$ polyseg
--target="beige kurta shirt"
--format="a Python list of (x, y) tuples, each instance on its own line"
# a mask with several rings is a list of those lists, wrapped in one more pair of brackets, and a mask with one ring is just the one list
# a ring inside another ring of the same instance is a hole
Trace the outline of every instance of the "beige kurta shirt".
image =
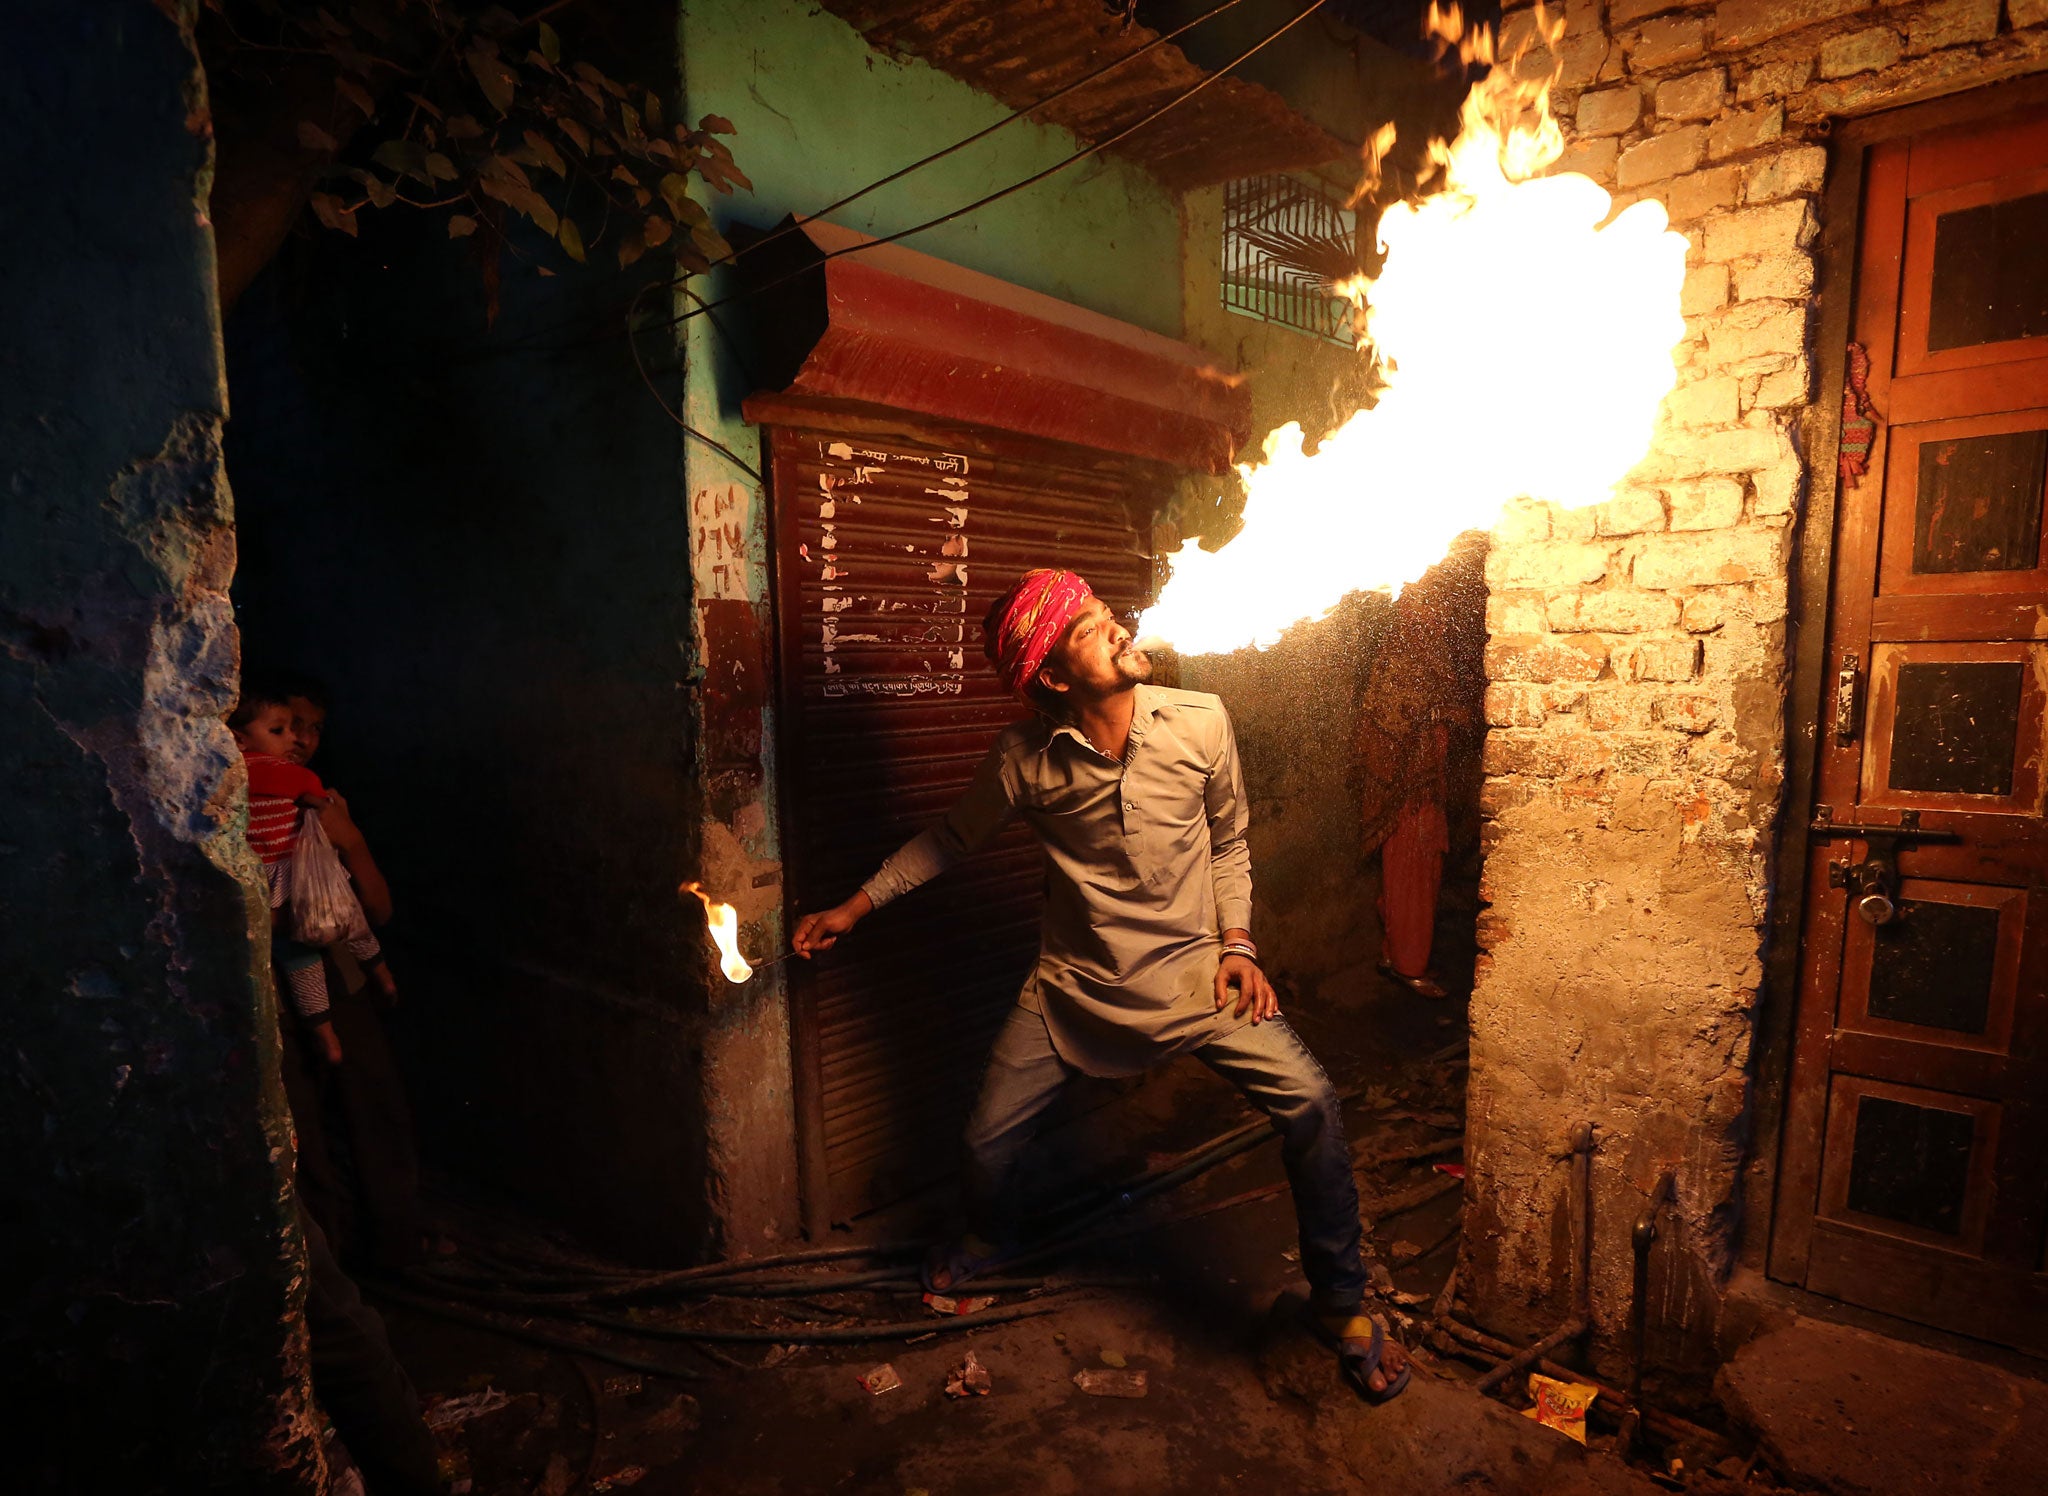
[(893, 854), (863, 887), (876, 908), (916, 887), (988, 843), (1015, 814), (1028, 821), (1045, 850), (1046, 896), (1040, 955), (1019, 1002), (1041, 1014), (1060, 1057), (1089, 1075), (1126, 1076), (1231, 1032), (1247, 1021), (1214, 1006), (1222, 929), (1250, 927), (1252, 894), (1245, 791), (1231, 723), (1215, 695), (1139, 685), (1127, 754), (1121, 763), (1096, 750), (1076, 728), (1040, 717), (1013, 724), (998, 738), (967, 790), (944, 818)]

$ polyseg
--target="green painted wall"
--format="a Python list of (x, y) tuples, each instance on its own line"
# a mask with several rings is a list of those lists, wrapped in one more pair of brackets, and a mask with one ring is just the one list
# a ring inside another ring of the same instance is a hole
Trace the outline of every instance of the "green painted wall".
[[(730, 143), (754, 187), (715, 206), (719, 218), (768, 225), (790, 212), (807, 213), (1005, 116), (1005, 106), (919, 61), (895, 61), (874, 52), (851, 26), (803, 0), (700, 0), (680, 6), (685, 93), (693, 116), (720, 113), (738, 127)], [(906, 241), (910, 247), (1174, 337), (1180, 332), (1178, 211), (1173, 197), (1141, 170), (1097, 156), (984, 210)], [(866, 233), (888, 233), (964, 204), (1070, 155), (1080, 144), (1066, 130), (1023, 121), (832, 216), (834, 221)]]

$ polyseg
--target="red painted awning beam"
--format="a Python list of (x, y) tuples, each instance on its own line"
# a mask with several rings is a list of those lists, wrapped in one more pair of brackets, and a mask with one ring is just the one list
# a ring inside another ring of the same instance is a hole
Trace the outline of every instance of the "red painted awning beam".
[(761, 282), (799, 271), (790, 281), (757, 297), (751, 320), (769, 356), (763, 382), (782, 393), (848, 400), (1142, 458), (1213, 474), (1224, 473), (1250, 433), (1250, 393), (1239, 378), (1219, 372), (1200, 350), (1111, 318), (893, 244), (826, 261), (822, 256), (866, 240), (854, 231), (813, 222), (742, 261)]

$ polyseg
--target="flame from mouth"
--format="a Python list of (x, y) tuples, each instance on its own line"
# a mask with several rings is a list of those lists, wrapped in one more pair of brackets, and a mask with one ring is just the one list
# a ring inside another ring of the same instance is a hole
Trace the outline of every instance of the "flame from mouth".
[[(1272, 645), (1290, 625), (1324, 617), (1350, 592), (1401, 589), (1439, 561), (1459, 533), (1493, 528), (1505, 503), (1523, 495), (1577, 508), (1602, 501), (1649, 450), (1659, 405), (1677, 381), (1673, 350), (1685, 334), (1679, 307), (1686, 246), (1658, 202), (1643, 200), (1611, 217), (1611, 195), (1583, 174), (1538, 175), (1561, 155), (1564, 139), (1548, 107), (1550, 77), (1529, 81), (1518, 56), (1496, 63), (1491, 29), (1465, 34), (1461, 15), (1431, 7), (1430, 29), (1490, 70), (1465, 98), (1457, 140), (1428, 146), (1442, 183), (1428, 198), (1389, 207), (1380, 219), (1383, 271), (1334, 288), (1360, 307), (1361, 355), (1376, 358), (1385, 385), (1373, 407), (1360, 410), (1307, 454), (1299, 424), (1284, 425), (1267, 438), (1264, 461), (1239, 467), (1247, 492), (1241, 533), (1213, 553), (1191, 540), (1172, 558), (1171, 578), (1137, 630), (1143, 643), (1170, 643), (1185, 655)], [(1385, 126), (1367, 147), (1368, 197), (1392, 131)], [(1548, 44), (1562, 29), (1537, 13)]]
[(692, 893), (703, 903), (707, 917), (707, 932), (721, 959), (722, 971), (729, 983), (738, 984), (747, 981), (753, 974), (754, 969), (740, 954), (738, 947), (738, 916), (735, 906), (711, 898), (698, 882), (683, 882), (678, 891)]

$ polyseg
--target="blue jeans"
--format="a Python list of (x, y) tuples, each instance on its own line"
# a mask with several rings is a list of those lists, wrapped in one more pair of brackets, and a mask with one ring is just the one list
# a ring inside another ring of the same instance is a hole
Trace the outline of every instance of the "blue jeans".
[[(1319, 1309), (1348, 1310), (1360, 1304), (1368, 1279), (1362, 1263), (1359, 1204), (1337, 1096), (1321, 1067), (1284, 1020), (1272, 1018), (1202, 1046), (1193, 1053), (1267, 1116), (1280, 1136), (1299, 1229), (1301, 1263)], [(1014, 1230), (1013, 1170), (1036, 1130), (1037, 1121), (1074, 1072), (1055, 1051), (1042, 1016), (1020, 1005), (1014, 1009), (995, 1043), (967, 1131), (966, 1199), (970, 1229), (987, 1240), (1004, 1241)]]

